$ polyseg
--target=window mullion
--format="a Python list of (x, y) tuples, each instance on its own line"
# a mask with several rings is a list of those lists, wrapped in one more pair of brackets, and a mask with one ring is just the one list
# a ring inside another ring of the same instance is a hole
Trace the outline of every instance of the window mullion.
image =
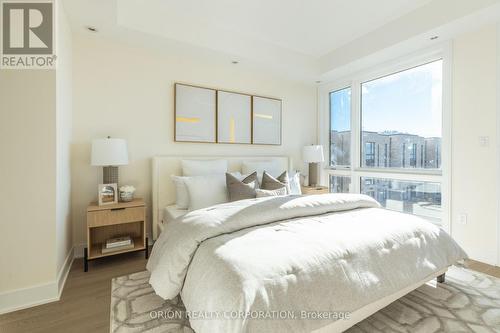
[(361, 96), (360, 81), (353, 81), (351, 88), (351, 158), (351, 186), (350, 193), (360, 193), (360, 178), (355, 170), (360, 166), (361, 156)]

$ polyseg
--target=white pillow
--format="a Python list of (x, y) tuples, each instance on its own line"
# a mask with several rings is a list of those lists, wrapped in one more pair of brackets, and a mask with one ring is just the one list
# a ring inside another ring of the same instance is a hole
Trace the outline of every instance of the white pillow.
[(181, 160), (182, 168), (182, 172), (183, 176), (198, 176), (205, 175), (222, 174), (224, 175), (227, 171), (228, 165), (227, 160)]
[(256, 189), (256, 196), (257, 198), (275, 196), (283, 196), (287, 195), (287, 191), (286, 187), (282, 187), (274, 190), (270, 190)]
[(300, 172), (295, 172), (291, 171), (290, 173), (289, 171), (289, 178), (290, 194), (293, 195), (300, 195), (302, 194), (301, 190), (300, 179)]
[(178, 209), (188, 209), (189, 205), (189, 193), (187, 188), (185, 182), (186, 177), (171, 175), (171, 178), (174, 184), (176, 193), (176, 204)]
[(228, 198), (225, 175), (225, 174), (221, 175), (201, 176), (190, 177), (186, 177), (185, 182), (189, 195), (189, 210), (194, 210), (203, 208), (226, 202), (228, 202)]
[(248, 175), (254, 172), (257, 172), (258, 179), (259, 183), (262, 183), (262, 177), (264, 170), (269, 174), (274, 177), (278, 177), (283, 171), (279, 161), (275, 160), (262, 160), (258, 161), (244, 161), (242, 164), (242, 175)]
[[(185, 180), (192, 177), (190, 177), (171, 175), (171, 178), (173, 182), (175, 187), (176, 197), (176, 204), (178, 209), (189, 209), (190, 198), (188, 190), (186, 185)], [(231, 172), (230, 174), (239, 179), (246, 178), (239, 172)]]

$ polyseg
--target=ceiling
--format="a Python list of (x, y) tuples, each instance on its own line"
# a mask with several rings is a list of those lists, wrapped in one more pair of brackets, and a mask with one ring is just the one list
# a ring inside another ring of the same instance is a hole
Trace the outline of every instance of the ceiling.
[[(364, 52), (368, 51), (364, 45), (378, 45), (369, 37), (373, 35), (386, 44), (390, 41), (384, 36), (393, 35), (395, 39), (408, 38), (399, 34), (400, 29), (415, 35), (417, 26), (426, 31), (435, 27), (421, 24), (422, 20), (437, 25), (449, 19), (456, 19), (471, 10), (490, 5), (500, 0), (457, 1), (453, 0), (248, 0), (64, 0), (66, 11), (74, 31), (85, 32), (84, 26), (96, 26), (100, 35), (149, 43), (154, 46), (163, 45), (171, 50), (182, 48), (193, 53), (208, 52), (214, 56), (268, 66), (289, 74), (294, 73), (302, 79), (315, 80), (326, 70), (325, 65), (336, 59), (342, 58), (342, 48), (350, 49), (350, 58), (354, 42), (359, 41)], [(427, 16), (435, 16), (434, 21), (427, 20)], [(384, 27), (390, 27), (389, 31), (384, 32)]]
[(390, 21), (411, 11), (431, 0), (379, 0), (375, 1), (359, 0), (254, 0), (250, 1), (234, 0), (193, 0), (189, 1), (167, 0), (151, 0), (146, 2), (138, 0), (119, 0), (118, 5), (118, 24), (131, 28), (204, 47), (218, 45), (217, 40), (221, 35), (228, 36), (251, 42), (258, 41), (310, 56), (319, 57), (336, 48), (385, 24)]

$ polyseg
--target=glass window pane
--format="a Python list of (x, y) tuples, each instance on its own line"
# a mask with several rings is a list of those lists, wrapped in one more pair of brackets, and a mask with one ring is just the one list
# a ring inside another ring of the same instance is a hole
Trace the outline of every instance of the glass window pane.
[(350, 191), (351, 182), (351, 178), (347, 176), (336, 176), (330, 175), (330, 192), (333, 193), (349, 193)]
[(350, 155), (351, 131), (351, 87), (336, 91), (330, 93), (330, 165), (334, 166), (338, 165), (343, 166), (351, 166)]
[(440, 60), (363, 83), (361, 87), (362, 144), (361, 149), (361, 167), (390, 168), (416, 168), (437, 169), (441, 167), (442, 109), (442, 60)]
[(441, 184), (433, 182), (404, 181), (389, 179), (361, 177), (361, 193), (366, 194), (374, 198), (383, 206), (388, 209), (418, 215), (426, 218), (438, 224), (441, 224), (442, 215), (441, 200)]
[(365, 145), (365, 160), (366, 166), (374, 166), (375, 162), (375, 142), (366, 142)]

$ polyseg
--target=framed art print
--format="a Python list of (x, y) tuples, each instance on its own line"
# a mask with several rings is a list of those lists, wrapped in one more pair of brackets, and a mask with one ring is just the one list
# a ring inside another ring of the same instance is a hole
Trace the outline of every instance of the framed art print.
[(222, 143), (228, 143), (251, 144), (251, 128), (252, 124), (251, 109), (251, 95), (222, 91), (217, 91), (217, 142)]
[(212, 89), (175, 83), (175, 108), (174, 112), (175, 118), (175, 141), (194, 142), (207, 142), (216, 143), (216, 90)]
[(255, 144), (281, 145), (281, 115), (282, 101), (278, 99), (267, 98), (263, 97), (253, 96), (253, 138), (252, 143)]
[(181, 83), (174, 83), (174, 142), (211, 143), (241, 144), (282, 145), (282, 100), (277, 98), (265, 97), (248, 94), (216, 89)]

